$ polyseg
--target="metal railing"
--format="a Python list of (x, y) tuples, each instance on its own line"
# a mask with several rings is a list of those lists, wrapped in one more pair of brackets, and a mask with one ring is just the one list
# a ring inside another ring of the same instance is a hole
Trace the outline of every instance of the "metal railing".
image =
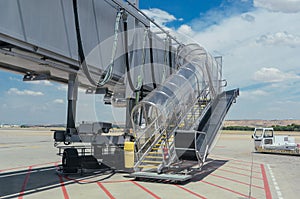
[[(191, 130), (191, 129), (198, 120), (201, 115), (203, 109), (207, 104), (207, 98), (209, 94), (203, 91), (201, 95), (197, 98), (193, 102), (190, 107), (183, 115), (184, 115), (180, 123), (176, 124), (176, 126), (172, 127), (168, 126), (163, 129), (161, 127), (157, 128), (154, 127), (157, 123), (158, 118), (155, 119), (141, 134), (135, 141), (136, 149), (135, 154), (136, 162), (134, 168), (135, 172), (136, 171), (140, 170), (139, 166), (143, 164), (143, 162), (149, 153), (156, 147), (157, 152), (161, 154), (162, 158), (161, 164), (156, 166), (159, 173), (164, 167), (168, 167), (177, 159), (174, 144), (174, 138), (176, 130), (179, 129)], [(157, 145), (160, 141), (159, 147), (158, 149)], [(155, 130), (151, 133), (152, 128)]]

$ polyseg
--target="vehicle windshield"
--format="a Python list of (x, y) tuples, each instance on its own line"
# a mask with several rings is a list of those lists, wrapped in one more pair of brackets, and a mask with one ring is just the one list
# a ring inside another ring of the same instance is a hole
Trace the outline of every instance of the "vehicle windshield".
[(259, 129), (255, 129), (255, 131), (254, 135), (257, 137), (261, 137), (263, 133), (263, 129), (261, 128), (257, 128)]
[(264, 137), (273, 137), (273, 130), (267, 129), (266, 128), (264, 135)]

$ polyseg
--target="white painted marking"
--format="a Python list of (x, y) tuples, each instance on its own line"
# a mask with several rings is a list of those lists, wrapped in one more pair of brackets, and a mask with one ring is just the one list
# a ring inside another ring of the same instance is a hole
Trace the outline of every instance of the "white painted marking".
[(268, 169), (273, 182), (274, 186), (275, 187), (278, 198), (279, 199), (283, 199), (282, 194), (279, 187), (275, 177), (273, 173), (272, 169), (268, 163), (267, 166)]

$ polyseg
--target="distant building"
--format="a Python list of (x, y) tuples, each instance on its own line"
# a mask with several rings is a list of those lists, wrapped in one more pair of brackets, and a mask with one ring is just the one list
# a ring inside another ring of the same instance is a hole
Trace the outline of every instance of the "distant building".
[(20, 126), (21, 125), (11, 124), (0, 124), (0, 128), (19, 128)]

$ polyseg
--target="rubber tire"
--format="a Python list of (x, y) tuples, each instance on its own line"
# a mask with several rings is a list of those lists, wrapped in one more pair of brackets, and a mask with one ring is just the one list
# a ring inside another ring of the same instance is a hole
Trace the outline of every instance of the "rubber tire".
[(63, 172), (66, 173), (75, 173), (77, 172), (80, 165), (80, 160), (79, 158), (77, 149), (73, 148), (68, 148), (64, 150), (62, 160)]
[(102, 132), (106, 134), (109, 133), (110, 129), (108, 128), (102, 128)]

